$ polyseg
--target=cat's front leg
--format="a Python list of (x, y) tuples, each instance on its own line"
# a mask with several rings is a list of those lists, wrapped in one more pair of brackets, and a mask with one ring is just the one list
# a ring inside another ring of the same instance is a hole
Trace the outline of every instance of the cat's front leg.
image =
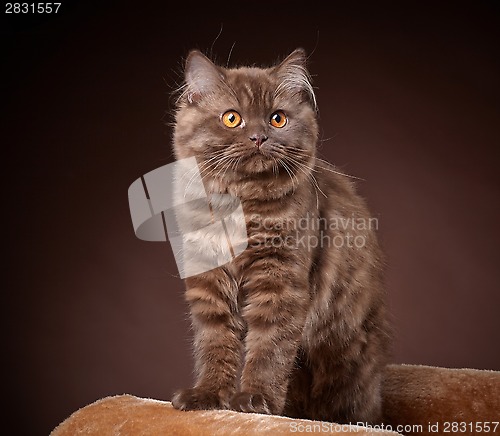
[(184, 410), (225, 409), (229, 407), (229, 401), (236, 391), (237, 385), (237, 377), (241, 363), (241, 327), (234, 314), (234, 310), (237, 292), (232, 281), (221, 268), (186, 279), (186, 298), (189, 303), (194, 332), (194, 342), (196, 377), (195, 387), (176, 392), (172, 400), (173, 407)]
[(252, 263), (245, 286), (246, 304), (243, 315), (248, 327), (245, 346), (246, 350), (245, 364), (242, 373), (240, 391), (231, 399), (231, 409), (239, 411), (272, 414), (279, 414), (283, 411), (289, 378), (296, 356), (299, 342), (304, 325), (309, 299), (307, 276), (298, 265), (284, 265), (282, 258), (265, 257)]

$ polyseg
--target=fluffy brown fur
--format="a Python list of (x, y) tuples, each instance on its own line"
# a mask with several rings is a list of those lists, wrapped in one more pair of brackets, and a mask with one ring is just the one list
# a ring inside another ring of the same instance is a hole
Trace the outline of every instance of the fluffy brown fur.
[[(190, 306), (193, 327), (197, 378), (194, 388), (178, 391), (173, 399), (173, 406), (183, 410), (228, 408), (244, 412), (256, 412), (339, 422), (378, 422), (381, 416), (380, 380), (388, 349), (388, 329), (384, 299), (381, 255), (369, 212), (350, 179), (316, 157), (318, 129), (314, 94), (308, 77), (305, 52), (299, 48), (279, 64), (270, 68), (223, 68), (215, 65), (198, 51), (191, 52), (186, 61), (184, 91), (178, 101), (174, 139), (174, 148), (177, 159), (196, 156), (207, 192), (232, 194), (241, 200), (247, 223), (249, 247), (231, 263), (185, 280), (187, 300)], [(223, 125), (222, 116), (229, 109), (241, 114), (241, 124), (233, 128)], [(272, 126), (269, 119), (278, 109), (286, 115), (287, 123), (281, 128)]]

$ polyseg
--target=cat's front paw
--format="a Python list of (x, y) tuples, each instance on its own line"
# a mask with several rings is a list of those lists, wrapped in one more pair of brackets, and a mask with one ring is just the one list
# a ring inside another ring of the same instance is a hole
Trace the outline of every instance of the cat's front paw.
[(272, 414), (274, 413), (274, 405), (270, 401), (266, 400), (262, 394), (256, 393), (243, 392), (239, 392), (231, 399), (230, 404), (231, 409), (236, 411), (243, 412), (251, 413)]
[(208, 390), (197, 388), (190, 388), (177, 391), (172, 398), (172, 404), (174, 408), (185, 411), (192, 410), (199, 410), (222, 409), (226, 408), (217, 394)]

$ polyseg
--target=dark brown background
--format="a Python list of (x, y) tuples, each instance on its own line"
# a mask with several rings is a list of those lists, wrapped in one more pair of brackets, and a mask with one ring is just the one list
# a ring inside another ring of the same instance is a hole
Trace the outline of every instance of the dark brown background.
[(365, 180), (358, 185), (380, 223), (380, 237), (388, 257), (388, 291), (396, 332), (393, 361), (454, 367), (500, 369), (499, 318), (499, 104), (498, 11), (491, 2), (470, 2), (466, 8), (452, 2), (412, 3), (400, 8), (381, 2), (334, 2), (330, 11), (314, 5), (269, 2), (263, 7), (221, 1), (216, 12), (206, 13), (189, 2), (174, 10), (160, 2), (64, 2), (60, 15), (48, 18), (9, 17), (2, 25), (4, 79), (2, 85), (2, 144), (4, 268), (4, 360), (7, 365), (3, 392), (10, 404), (6, 426), (17, 423), (17, 434), (45, 434), (74, 410), (103, 396), (126, 393), (168, 400), (174, 389), (191, 384), (190, 326), (169, 244), (142, 242), (134, 237), (128, 208), (127, 188), (141, 174), (170, 162), (170, 92), (179, 82), (182, 59), (193, 46), (208, 52), (223, 22), (223, 33), (213, 45), (213, 54), (224, 64), (234, 41), (231, 63), (268, 64), (300, 45), (308, 50), (318, 98), (323, 140), (320, 155)]

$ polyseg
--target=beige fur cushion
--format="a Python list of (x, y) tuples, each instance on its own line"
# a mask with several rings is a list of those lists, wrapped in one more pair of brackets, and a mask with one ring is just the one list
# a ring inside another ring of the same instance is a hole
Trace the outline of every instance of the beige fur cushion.
[[(334, 434), (382, 435), (397, 434), (386, 430), (374, 432), (367, 428), (356, 426), (343, 426), (332, 423), (293, 419), (283, 417), (225, 411), (206, 411), (184, 412), (173, 409), (170, 402), (139, 398), (129, 395), (120, 395), (99, 400), (73, 413), (52, 432), (52, 436), (87, 435), (191, 435), (195, 436), (212, 435), (270, 435), (323, 433)], [(447, 425), (452, 435), (452, 422), (483, 425), (500, 420), (500, 372), (465, 369), (452, 369), (407, 365), (390, 365), (387, 369), (383, 387), (385, 425), (404, 434), (431, 435), (437, 429), (439, 434), (444, 434)], [(490, 424), (490, 434), (495, 424)], [(495, 433), (500, 434), (500, 424)], [(470, 434), (474, 432), (467, 431), (460, 434)]]

